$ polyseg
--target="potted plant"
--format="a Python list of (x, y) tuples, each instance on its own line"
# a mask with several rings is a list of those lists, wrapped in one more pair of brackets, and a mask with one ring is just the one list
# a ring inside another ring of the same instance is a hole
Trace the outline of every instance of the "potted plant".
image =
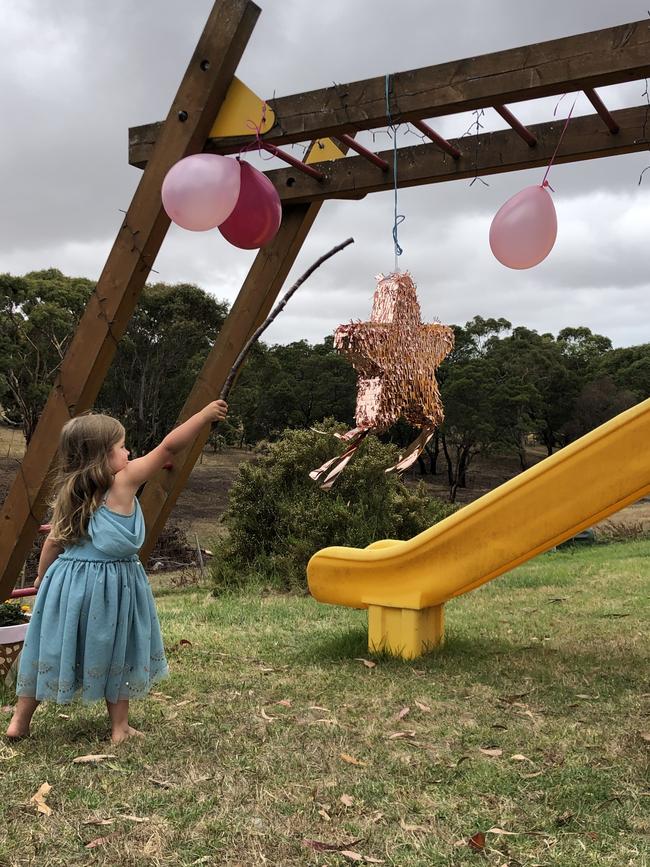
[(9, 600), (0, 605), (0, 682), (3, 682), (18, 657), (22, 647), (29, 620), (30, 610), (29, 605), (22, 605), (18, 602)]

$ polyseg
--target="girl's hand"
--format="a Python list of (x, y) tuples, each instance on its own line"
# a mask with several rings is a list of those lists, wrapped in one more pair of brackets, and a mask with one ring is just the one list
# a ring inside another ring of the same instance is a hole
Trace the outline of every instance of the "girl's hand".
[(222, 421), (226, 418), (228, 407), (226, 402), (222, 400), (216, 400), (207, 405), (202, 411), (206, 418), (209, 422)]
[(39, 576), (38, 575), (34, 582), (34, 585), (33, 585), (35, 589), (38, 589), (42, 581), (42, 578)]

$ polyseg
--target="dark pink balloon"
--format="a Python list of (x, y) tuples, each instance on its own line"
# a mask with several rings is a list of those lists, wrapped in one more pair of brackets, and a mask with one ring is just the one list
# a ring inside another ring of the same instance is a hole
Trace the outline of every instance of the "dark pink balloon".
[(279, 195), (270, 180), (262, 173), (247, 163), (241, 162), (241, 184), (239, 197), (232, 213), (218, 228), (222, 235), (232, 244), (243, 249), (255, 249), (263, 246), (274, 238), (281, 224), (282, 210)]
[(505, 266), (515, 269), (527, 269), (540, 263), (550, 252), (555, 242), (557, 234), (557, 220), (555, 208), (551, 197), (546, 189), (539, 185), (527, 187), (504, 203), (493, 219), (490, 230), (489, 241), (493, 254)]

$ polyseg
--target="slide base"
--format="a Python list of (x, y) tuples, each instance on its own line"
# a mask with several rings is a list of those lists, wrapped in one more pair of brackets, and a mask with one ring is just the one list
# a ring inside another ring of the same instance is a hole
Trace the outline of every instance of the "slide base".
[(443, 643), (444, 637), (444, 608), (442, 604), (421, 609), (398, 608), (368, 604), (368, 647), (371, 652), (385, 652), (404, 659), (412, 659), (420, 656)]

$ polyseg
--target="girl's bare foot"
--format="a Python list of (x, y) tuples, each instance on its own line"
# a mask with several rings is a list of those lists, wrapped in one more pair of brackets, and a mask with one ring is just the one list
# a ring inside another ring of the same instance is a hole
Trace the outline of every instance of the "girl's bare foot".
[(145, 737), (144, 733), (136, 729), (129, 725), (125, 728), (121, 728), (112, 732), (111, 739), (112, 743), (117, 744), (121, 743), (132, 737)]
[(18, 740), (29, 736), (29, 724), (25, 725), (21, 720), (16, 718), (16, 714), (14, 714), (10, 722), (6, 732), (6, 737), (11, 740)]
[(22, 696), (18, 698), (15, 709), (8, 727), (6, 733), (8, 739), (16, 740), (28, 737), (30, 732), (30, 725), (32, 717), (39, 703), (35, 698)]

